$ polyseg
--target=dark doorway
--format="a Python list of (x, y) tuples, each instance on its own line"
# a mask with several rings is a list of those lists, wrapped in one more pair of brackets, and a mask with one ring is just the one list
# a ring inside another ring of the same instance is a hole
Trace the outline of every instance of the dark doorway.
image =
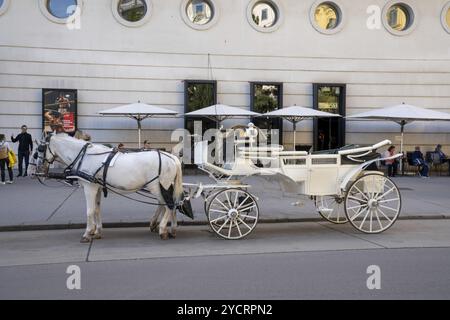
[[(283, 83), (261, 82), (251, 82), (250, 84), (251, 110), (262, 114), (282, 108), (283, 102)], [(252, 121), (258, 128), (267, 130), (267, 144), (276, 143), (282, 144), (282, 140), (283, 120), (281, 119), (271, 118), (257, 117), (252, 119)]]
[(339, 148), (345, 145), (345, 118), (346, 84), (313, 84), (313, 105), (314, 109), (330, 113), (342, 115), (342, 118), (325, 118), (314, 120), (314, 150), (318, 151), (323, 150)]
[[(206, 107), (213, 105), (217, 103), (217, 81), (201, 80), (186, 80), (185, 82), (184, 99), (185, 113), (191, 112)], [(208, 129), (216, 128), (216, 123), (212, 120), (202, 117), (185, 117), (185, 129), (187, 129), (191, 135), (193, 135), (195, 126), (201, 125), (202, 130), (201, 131), (202, 137)], [(189, 155), (185, 154), (188, 158), (193, 163), (194, 154), (193, 150), (194, 140), (191, 136), (191, 148), (188, 152)]]

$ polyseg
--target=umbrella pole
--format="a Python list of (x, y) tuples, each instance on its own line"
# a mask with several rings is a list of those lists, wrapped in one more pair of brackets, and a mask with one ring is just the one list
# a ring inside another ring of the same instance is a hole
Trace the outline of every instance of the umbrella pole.
[(297, 122), (295, 121), (293, 121), (293, 145), (294, 143), (293, 148), (293, 150), (296, 151), (296, 126)]
[(141, 123), (142, 119), (141, 118), (137, 118), (138, 126), (138, 147), (141, 148)]
[[(404, 131), (405, 121), (403, 121), (400, 123), (401, 127), (401, 143), (400, 150), (403, 156), (404, 139)], [(400, 172), (404, 173), (403, 172), (403, 157), (400, 162)]]

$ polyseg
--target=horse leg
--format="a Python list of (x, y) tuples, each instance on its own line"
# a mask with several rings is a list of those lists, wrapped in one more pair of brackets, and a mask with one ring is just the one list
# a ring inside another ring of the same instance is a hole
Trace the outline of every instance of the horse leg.
[(167, 228), (167, 224), (170, 217), (171, 212), (170, 211), (167, 207), (164, 207), (164, 214), (159, 226), (159, 234), (162, 240), (168, 240), (169, 238), (169, 236)]
[(153, 217), (150, 222), (150, 231), (152, 232), (156, 232), (158, 227), (158, 219), (161, 214), (164, 210), (164, 206), (163, 205), (159, 205)]
[(95, 221), (95, 228), (94, 239), (101, 239), (102, 237), (102, 222), (100, 210), (101, 206), (101, 198), (102, 192), (100, 188), (98, 188), (95, 200), (95, 209), (94, 213)]
[(86, 209), (87, 209), (86, 213), (87, 217), (86, 230), (80, 242), (85, 243), (90, 242), (95, 231), (95, 212), (96, 204), (97, 186), (90, 184), (83, 184), (83, 189), (85, 194), (86, 204)]
[(177, 219), (176, 209), (173, 209), (171, 213), (171, 232), (169, 233), (169, 237), (172, 238), (176, 238)]

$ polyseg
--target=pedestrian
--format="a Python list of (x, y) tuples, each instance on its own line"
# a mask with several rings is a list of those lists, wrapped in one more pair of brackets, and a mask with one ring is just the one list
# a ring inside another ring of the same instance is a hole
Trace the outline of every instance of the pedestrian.
[(412, 155), (412, 163), (417, 166), (419, 167), (419, 171), (421, 176), (424, 177), (428, 177), (429, 168), (428, 165), (424, 159), (424, 158), (419, 146), (417, 146), (416, 145), (415, 150)]
[[(33, 150), (33, 146), (32, 137), (27, 131), (27, 126), (23, 125), (21, 128), (21, 133), (15, 137), (11, 136), (12, 143), (19, 142), (18, 153), (18, 168), (19, 170), (18, 177), (27, 176), (27, 171), (29, 163), (29, 158), (30, 154)], [(23, 171), (23, 162), (25, 162), (25, 167)]]
[[(397, 175), (397, 171), (398, 165), (397, 159), (389, 159), (384, 161), (386, 166), (388, 170), (388, 176), (390, 177), (394, 177)], [(395, 146), (393, 145), (391, 145), (388, 149), (383, 155), (383, 158), (388, 158), (392, 157), (396, 154), (395, 151)]]
[[(10, 167), (9, 158), (9, 151), (11, 150), (8, 143), (5, 140), (5, 136), (4, 134), (0, 134), (0, 162), (1, 180), (0, 184), (5, 185), (6, 183), (11, 184), (13, 183), (13, 174), (12, 167)], [(9, 181), (5, 183), (5, 166), (8, 171), (9, 177)]]

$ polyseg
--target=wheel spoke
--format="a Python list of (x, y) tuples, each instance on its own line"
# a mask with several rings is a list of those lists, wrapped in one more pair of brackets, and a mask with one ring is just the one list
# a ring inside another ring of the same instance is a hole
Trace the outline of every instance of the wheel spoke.
[(359, 208), (367, 206), (367, 204), (362, 204), (360, 205), (347, 208), (347, 210), (359, 209)]
[(238, 216), (239, 221), (243, 224), (250, 230), (252, 230), (252, 228), (243, 220), (239, 217)]
[(209, 223), (213, 223), (217, 221), (222, 220), (225, 218), (227, 218), (227, 215), (225, 215), (220, 217), (219, 217), (209, 221), (211, 222)]
[(236, 194), (234, 202), (233, 208), (236, 208), (237, 207), (237, 203), (239, 194), (240, 193), (236, 191), (235, 194)]
[(236, 226), (239, 234), (240, 236), (241, 237), (242, 237), (242, 233), (240, 229), (239, 224), (235, 221)]
[(390, 222), (392, 222), (392, 220), (388, 217), (386, 215), (381, 209), (377, 208), (378, 211)]
[(367, 203), (367, 201), (363, 199), (354, 197), (355, 196), (348, 196), (347, 198), (354, 201), (359, 203), (364, 202), (362, 203)]
[(247, 196), (239, 205), (236, 209), (238, 210), (246, 203), (247, 199), (251, 198), (250, 197), (250, 195), (247, 195)]
[(397, 209), (382, 205), (378, 205), (381, 207), (385, 209), (391, 210), (392, 211), (397, 212)]
[(217, 200), (227, 211), (231, 209), (232, 208), (227, 207), (222, 201), (217, 198), (214, 200)]
[(362, 227), (366, 220), (371, 210), (370, 208), (365, 215), (360, 225), (359, 229), (362, 229)]
[(396, 201), (400, 200), (400, 198), (396, 198), (392, 199), (382, 200), (378, 201), (378, 203), (385, 203), (389, 202)]
[(365, 193), (360, 190), (356, 185), (355, 183), (354, 187), (368, 202), (369, 198), (365, 195)]
[(376, 199), (377, 201), (383, 198), (390, 193), (395, 190), (396, 190), (396, 187), (395, 186), (393, 187), (386, 192), (382, 195), (380, 196)]
[(383, 228), (384, 228), (380, 220), (378, 213), (378, 208), (375, 212), (376, 217), (378, 222), (380, 226), (381, 231)]
[(246, 207), (239, 210), (241, 212), (247, 211), (257, 206), (255, 205), (257, 204), (250, 204), (250, 205)]
[(209, 211), (221, 213), (227, 214), (228, 212), (223, 210), (215, 209), (210, 208)]
[(352, 221), (353, 221), (365, 211), (369, 208), (367, 207), (365, 208), (364, 209), (360, 211), (349, 219)]
[(223, 228), (228, 222), (230, 219), (231, 218), (227, 218), (223, 225), (216, 231), (219, 233), (220, 233), (220, 232)]
[(258, 218), (255, 216), (251, 216), (243, 214), (239, 215), (245, 218), (248, 218), (256, 220)]
[(230, 226), (228, 232), (228, 238), (231, 238), (231, 233), (233, 226), (233, 219), (230, 219)]

